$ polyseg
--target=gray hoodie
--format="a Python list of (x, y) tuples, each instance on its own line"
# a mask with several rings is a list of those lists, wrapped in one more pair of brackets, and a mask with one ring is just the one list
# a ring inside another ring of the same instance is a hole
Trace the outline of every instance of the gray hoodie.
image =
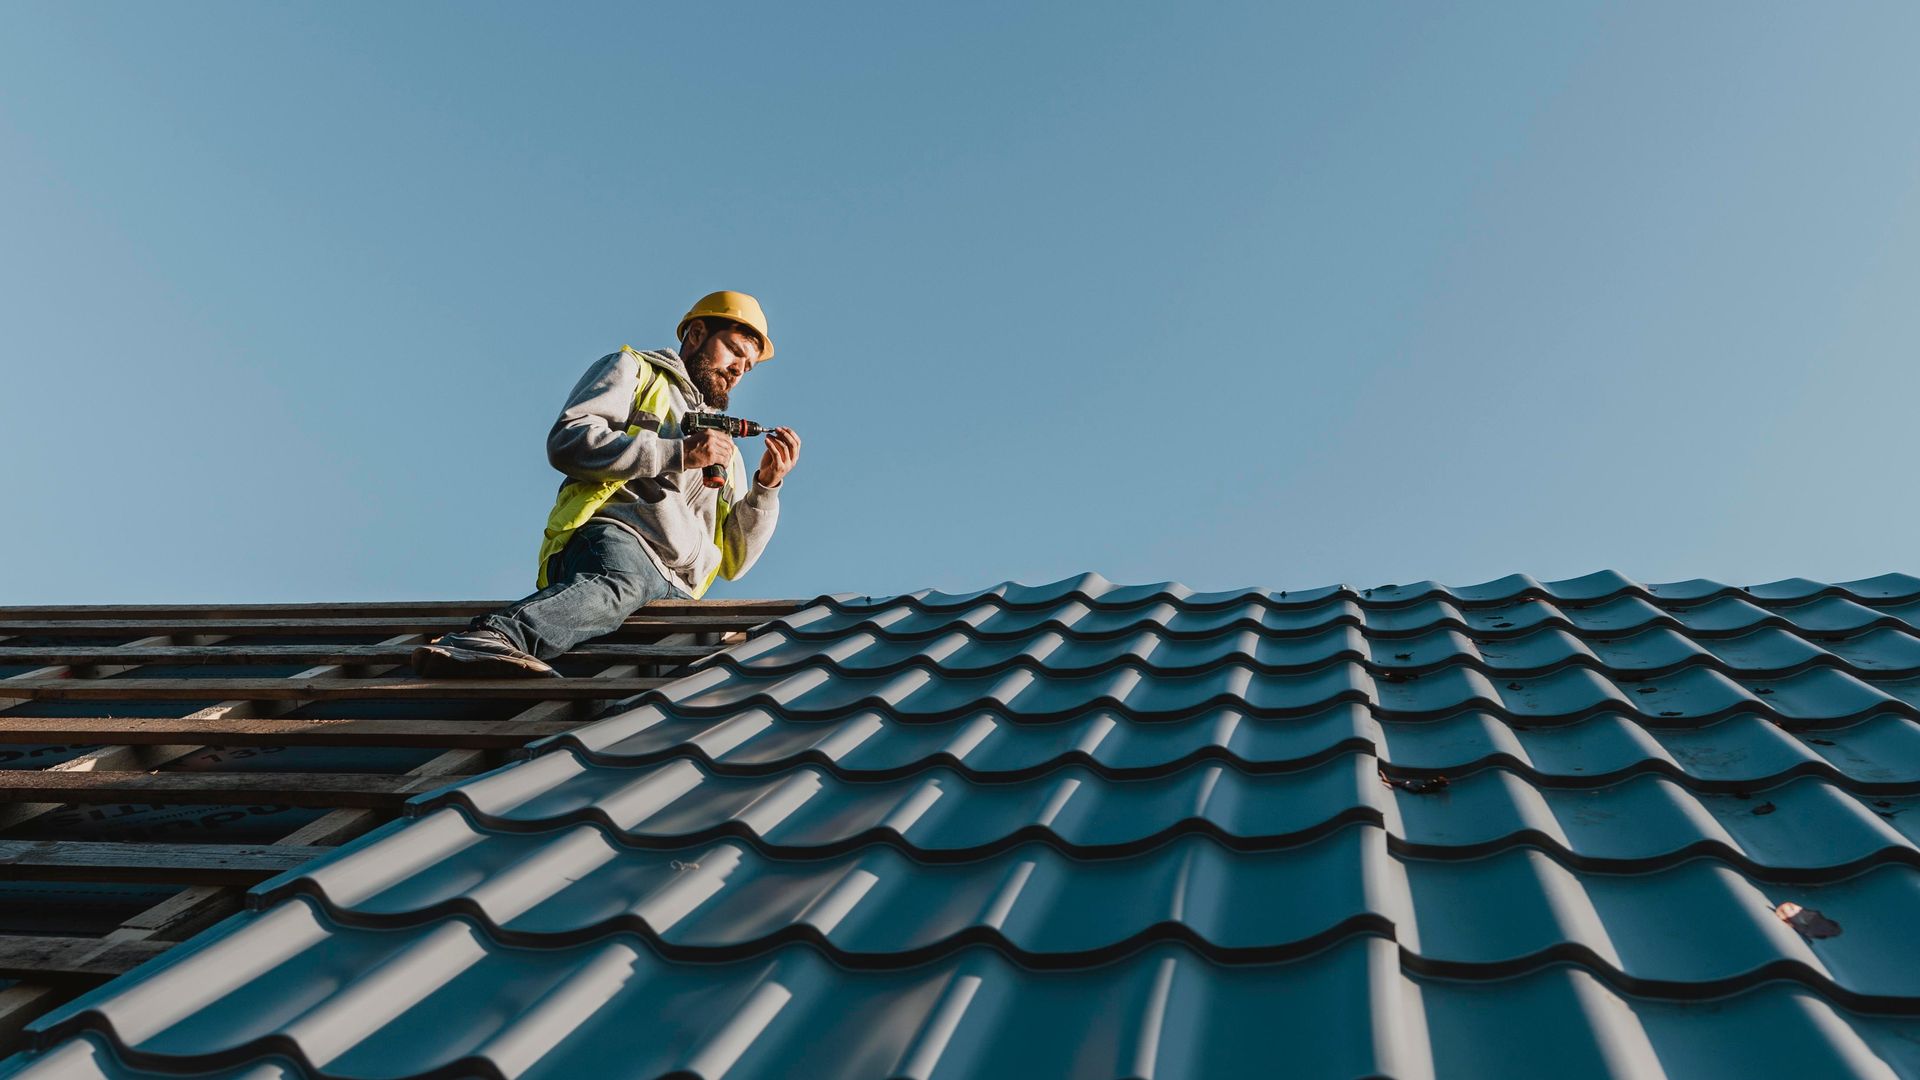
[[(704, 408), (704, 396), (688, 377), (683, 361), (674, 350), (649, 350), (642, 353), (670, 375), (671, 421), (635, 412), (635, 397), (643, 367), (633, 355), (623, 350), (600, 358), (578, 381), (549, 433), (546, 446), (550, 463), (571, 479), (626, 481), (594, 516), (612, 521), (637, 535), (668, 581), (692, 595), (723, 560), (715, 539), (718, 489), (704, 487), (699, 469), (684, 469), (678, 416)], [(739, 566), (731, 578), (744, 574), (756, 561), (774, 531), (778, 515), (777, 488), (766, 488), (731, 469), (726, 488), (733, 500), (721, 537)], [(643, 430), (631, 437), (624, 432), (636, 422)]]

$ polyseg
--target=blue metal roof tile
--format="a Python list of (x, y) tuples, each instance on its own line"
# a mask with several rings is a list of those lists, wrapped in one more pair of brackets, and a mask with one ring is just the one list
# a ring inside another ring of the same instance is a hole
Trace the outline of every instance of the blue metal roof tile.
[(857, 782), (806, 764), (759, 776), (716, 775), (685, 757), (640, 768), (594, 765), (567, 753), (554, 753), (445, 790), (411, 810), (458, 806), (492, 828), (538, 831), (577, 821), (602, 825), (637, 841), (685, 843), (726, 835), (749, 837), (771, 850), (850, 846), (862, 842), (898, 840), (924, 856), (953, 858), (984, 853), (1038, 835), (1087, 851), (1146, 844), (1189, 821), (1230, 837), (1276, 842), (1316, 834), (1347, 820), (1377, 819), (1390, 798), (1371, 756), (1349, 754), (1294, 773), (1249, 774), (1215, 763), (1201, 763), (1163, 775), (1121, 780), (1083, 766), (1067, 765), (1032, 778), (987, 784), (940, 766), (895, 779)]
[(701, 666), (761, 677), (818, 667), (849, 676), (869, 676), (919, 667), (958, 677), (978, 676), (1018, 667), (1061, 676), (1090, 674), (1120, 666), (1138, 667), (1156, 674), (1186, 674), (1228, 664), (1244, 665), (1268, 674), (1298, 674), (1340, 662), (1369, 662), (1389, 672), (1416, 672), (1450, 664), (1472, 665), (1494, 675), (1527, 675), (1575, 664), (1630, 673), (1661, 671), (1688, 665), (1714, 666), (1741, 677), (1783, 676), (1810, 666), (1853, 668), (1876, 674), (1920, 674), (1920, 636), (1884, 627), (1825, 647), (1778, 627), (1760, 627), (1732, 637), (1692, 639), (1673, 629), (1656, 625), (1616, 637), (1587, 637), (1552, 626), (1530, 628), (1519, 636), (1478, 641), (1458, 629), (1442, 628), (1413, 637), (1372, 636), (1352, 624), (1335, 624), (1301, 636), (1277, 637), (1241, 627), (1203, 638), (1170, 638), (1142, 628), (1123, 635), (1083, 638), (1048, 629), (1025, 639), (980, 639), (957, 629), (926, 639), (887, 638), (873, 633), (852, 633), (828, 642), (804, 639), (779, 628)]
[[(1483, 850), (1534, 842), (1593, 865), (1668, 861), (1695, 850), (1713, 850), (1751, 866), (1821, 873), (1881, 856), (1913, 857), (1905, 810), (1920, 803), (1920, 794), (1866, 799), (1821, 776), (1800, 776), (1743, 791), (1696, 791), (1654, 772), (1594, 787), (1544, 786), (1504, 767), (1481, 768), (1428, 793), (1396, 789), (1378, 781), (1379, 763), (1368, 754), (1348, 754), (1297, 772), (1253, 773), (1206, 762), (1158, 777), (1118, 780), (1076, 765), (1014, 782), (980, 783), (945, 767), (884, 781), (848, 781), (830, 770), (801, 765), (770, 776), (713, 775), (685, 758), (646, 768), (598, 766), (569, 755), (551, 754), (492, 776), (445, 790), (420, 807), (460, 806), (491, 827), (537, 831), (572, 822), (595, 822), (641, 842), (683, 844), (732, 834), (783, 852), (875, 842), (903, 843), (923, 858), (953, 858), (987, 853), (1034, 835), (1089, 853), (1149, 844), (1187, 828), (1202, 828), (1245, 847), (1303, 841), (1353, 819), (1380, 822), (1411, 848)], [(1794, 812), (1753, 811), (1767, 802)]]
[[(1177, 937), (1217, 960), (1248, 962), (1308, 954), (1345, 935), (1388, 933), (1423, 964), (1492, 976), (1535, 957), (1573, 954), (1633, 982), (1709, 984), (1732, 990), (1781, 974), (1857, 999), (1920, 996), (1920, 940), (1903, 929), (1920, 894), (1920, 869), (1892, 863), (1832, 884), (1769, 883), (1712, 860), (1694, 859), (1643, 874), (1602, 874), (1568, 868), (1538, 849), (1513, 849), (1470, 861), (1397, 858), (1380, 828), (1356, 824), (1296, 847), (1240, 853), (1196, 834), (1116, 859), (1085, 859), (1036, 842), (963, 863), (927, 864), (888, 846), (869, 846), (826, 859), (774, 859), (735, 839), (662, 850), (629, 848), (590, 825), (541, 834), (492, 835), (455, 812), (444, 811), (422, 826), (446, 837), (436, 859), (421, 862), (417, 848), (401, 854), (414, 869), (398, 881), (389, 873), (401, 836), (285, 880), (256, 897), (262, 904), (307, 894), (346, 923), (395, 929), (462, 915), (482, 923), (490, 940), (529, 946), (558, 946), (626, 931), (646, 935), (672, 957), (704, 961), (763, 952), (789, 941), (812, 942), (849, 966), (909, 966), (985, 940), (1032, 966), (1099, 963), (1153, 937)], [(1787, 900), (1817, 909), (1851, 932), (1827, 939), (1805, 939), (1774, 914)]]
[(602, 763), (638, 763), (689, 751), (707, 762), (752, 767), (808, 759), (848, 775), (906, 771), (937, 761), (957, 765), (972, 775), (1026, 773), (1071, 760), (1096, 762), (1112, 773), (1162, 770), (1202, 754), (1259, 764), (1304, 764), (1342, 749), (1368, 749), (1378, 743), (1378, 726), (1362, 704), (1350, 702), (1280, 723), (1250, 717), (1242, 710), (1223, 706), (1152, 724), (1120, 722), (1128, 717), (1100, 708), (1048, 724), (1023, 724), (994, 713), (978, 712), (936, 721), (903, 722), (881, 710), (854, 710), (839, 722), (795, 721), (768, 710), (747, 710), (726, 718), (685, 717), (661, 706), (647, 705), (567, 736), (565, 744)]
[(988, 778), (1030, 774), (1072, 761), (1097, 764), (1109, 775), (1161, 772), (1202, 758), (1231, 761), (1251, 769), (1300, 768), (1344, 751), (1366, 750), (1403, 769), (1456, 773), (1496, 764), (1523, 769), (1538, 782), (1598, 781), (1625, 772), (1660, 770), (1707, 785), (1766, 785), (1800, 774), (1822, 775), (1876, 793), (1920, 783), (1920, 725), (1905, 717), (1881, 713), (1851, 724), (1791, 732), (1757, 713), (1742, 713), (1709, 722), (1668, 720), (1686, 726), (1658, 728), (1620, 713), (1602, 712), (1570, 723), (1532, 725), (1484, 710), (1457, 712), (1433, 721), (1381, 721), (1361, 705), (1347, 704), (1283, 722), (1253, 717), (1226, 707), (1154, 724), (1116, 724), (1109, 713), (1096, 712), (1047, 725), (1024, 725), (990, 714), (908, 725), (874, 711), (852, 714), (842, 723), (792, 722), (768, 712), (718, 719), (678, 717), (648, 705), (557, 740), (604, 764), (639, 764), (685, 755), (691, 747), (701, 761), (762, 771), (804, 761), (832, 766), (843, 776), (869, 779), (912, 771), (936, 761), (957, 766), (968, 775)]
[(822, 598), (667, 687), (616, 706), (596, 724), (532, 745), (521, 762), (414, 800), (409, 819), (255, 889), (249, 913), (39, 1022), (40, 1055), (11, 1063), (20, 1076), (133, 1077), (196, 1071), (231, 1077), (803, 1075), (1196, 1077), (1264, 1072), (1402, 1077), (1920, 1075), (1920, 938), (1905, 928), (1920, 889), (1920, 579), (1898, 574), (1833, 585), (1794, 579), (1745, 589), (1705, 580), (1642, 586), (1609, 572), (1566, 580), (1198, 593), (1170, 583), (1122, 587), (1096, 575), (964, 593)]
[(1801, 604), (1768, 608), (1728, 595), (1702, 603), (1661, 607), (1636, 594), (1577, 605), (1530, 599), (1492, 607), (1465, 608), (1445, 600), (1424, 600), (1396, 607), (1373, 607), (1345, 598), (1301, 608), (1281, 608), (1253, 600), (1214, 609), (1188, 609), (1165, 603), (1124, 609), (1094, 609), (1075, 602), (1053, 609), (1010, 609), (987, 602), (962, 610), (812, 608), (781, 620), (790, 635), (820, 642), (860, 630), (898, 640), (915, 640), (963, 630), (977, 640), (1025, 640), (1049, 630), (1085, 639), (1138, 633), (1144, 629), (1168, 638), (1210, 637), (1232, 629), (1252, 629), (1264, 635), (1311, 635), (1343, 623), (1365, 627), (1370, 636), (1415, 636), (1438, 629), (1457, 628), (1488, 640), (1518, 637), (1550, 625), (1594, 635), (1620, 636), (1662, 625), (1707, 638), (1737, 636), (1770, 625), (1816, 634), (1852, 634), (1876, 625), (1910, 630), (1920, 618), (1920, 602), (1871, 607), (1832, 595)]
[(1091, 638), (1069, 637), (1058, 631), (1043, 631), (1024, 639), (981, 639), (956, 629), (929, 639), (888, 638), (872, 633), (849, 634), (831, 643), (803, 639), (778, 628), (704, 665), (753, 674), (784, 672), (804, 667), (825, 667), (839, 674), (862, 675), (918, 667), (961, 677), (1020, 667), (1061, 675), (1085, 674), (1125, 665), (1173, 675), (1237, 662), (1272, 674), (1310, 670), (1341, 659), (1358, 660), (1366, 655), (1367, 641), (1355, 625), (1333, 625), (1300, 637), (1263, 636), (1248, 627), (1202, 638), (1168, 638), (1143, 627), (1121, 635)]
[[(1550, 960), (1494, 981), (1431, 975), (1382, 937), (1354, 937), (1309, 957), (1280, 964), (1222, 964), (1168, 941), (1094, 968), (1030, 970), (984, 944), (911, 969), (845, 969), (805, 944), (730, 963), (684, 964), (660, 958), (643, 938), (623, 934), (565, 948), (517, 948), (493, 943), (461, 919), (387, 933), (337, 926), (294, 899), (285, 908), (303, 919), (273, 929), (307, 944), (261, 976), (256, 994), (226, 998), (217, 1013), (174, 1000), (108, 1000), (86, 1010), (119, 1046), (111, 1057), (91, 1038), (27, 1068), (24, 1077), (151, 1076), (140, 1067), (213, 1065), (272, 1055), (253, 1076), (279, 1077), (285, 1060), (313, 1075), (615, 1076), (908, 1076), (1193, 1077), (1277, 1073), (1313, 1076), (1674, 1076), (1896, 1075), (1920, 1066), (1915, 1020), (1851, 1011), (1794, 981), (1774, 981), (1714, 1001), (1638, 997), (1583, 966)], [(209, 964), (179, 977), (221, 984), (221, 971)], [(341, 987), (339, 974), (372, 972), (366, 981)]]
[(1898, 573), (1890, 573), (1873, 577), (1846, 582), (1837, 583), (1832, 587), (1864, 601), (1911, 598), (1920, 596), (1920, 577)]
[[(1748, 676), (1782, 673), (1798, 668), (1822, 663), (1834, 666), (1852, 666), (1852, 661), (1843, 658), (1795, 633), (1776, 627), (1763, 627), (1738, 636), (1701, 639), (1696, 643), (1671, 630), (1659, 629), (1617, 641), (1614, 646), (1624, 653), (1631, 649), (1642, 649), (1656, 641), (1667, 643), (1669, 648), (1689, 645), (1710, 656), (1732, 674)], [(1625, 669), (1668, 666), (1656, 664), (1636, 664), (1620, 654), (1607, 654), (1608, 666)], [(1863, 655), (1895, 656), (1884, 646), (1868, 645)], [(1912, 635), (1891, 631), (1874, 632), (1920, 644)], [(1920, 653), (1915, 653), (1915, 660), (1920, 662)]]
[(1547, 582), (1541, 586), (1542, 592), (1557, 600), (1576, 603), (1587, 602), (1639, 589), (1639, 585), (1615, 571), (1605, 570), (1578, 577)]

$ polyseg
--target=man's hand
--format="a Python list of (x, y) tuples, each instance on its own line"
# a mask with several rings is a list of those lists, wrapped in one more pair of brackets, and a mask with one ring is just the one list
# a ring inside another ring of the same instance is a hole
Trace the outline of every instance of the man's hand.
[(766, 433), (766, 445), (754, 478), (757, 484), (764, 487), (776, 487), (793, 467), (799, 454), (801, 441), (792, 428), (778, 427)]
[(683, 468), (696, 469), (712, 464), (726, 465), (730, 462), (733, 449), (732, 439), (723, 432), (712, 429), (700, 429), (685, 437), (683, 443)]

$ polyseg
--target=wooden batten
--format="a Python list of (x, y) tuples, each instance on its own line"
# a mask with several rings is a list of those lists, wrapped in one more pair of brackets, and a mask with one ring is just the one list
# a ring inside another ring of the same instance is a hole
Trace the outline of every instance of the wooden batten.
[(69, 841), (0, 841), (0, 871), (13, 880), (250, 885), (296, 867), (331, 850), (322, 846), (301, 846)]
[[(0, 664), (28, 664), (58, 666), (169, 664), (173, 665), (376, 664), (401, 665), (409, 662), (413, 646), (314, 644), (290, 645), (237, 645), (13, 646), (0, 645)], [(601, 643), (589, 643), (569, 652), (568, 659), (679, 665), (703, 658), (717, 650), (713, 646)]]
[(432, 700), (555, 700), (610, 699), (631, 696), (667, 684), (668, 678), (576, 679), (424, 679), (408, 676), (391, 678), (136, 678), (93, 679), (75, 678), (10, 679), (0, 684), (0, 695), (31, 700), (65, 701), (72, 700), (180, 701), (235, 699), (257, 701), (387, 699), (410, 697)]
[[(121, 618), (71, 619), (0, 618), (0, 637), (60, 637), (130, 635), (345, 635), (423, 633), (436, 634), (461, 629), (468, 624), (469, 618), (430, 615), (410, 616), (338, 616), (321, 618), (210, 617), (141, 619)], [(772, 617), (754, 614), (648, 615), (629, 617), (617, 634), (748, 631), (768, 621)]]
[[(0, 620), (48, 620), (262, 618), (311, 621), (337, 617), (343, 612), (374, 616), (407, 617), (429, 616), (466, 619), (502, 608), (511, 601), (396, 601), (345, 603), (239, 604), (45, 605), (0, 605)], [(754, 615), (772, 618), (794, 612), (808, 602), (795, 599), (654, 600), (642, 609), (643, 615)]]
[(0, 770), (0, 802), (130, 802), (160, 805), (215, 805), (269, 803), (302, 807), (358, 807), (395, 809), (414, 795), (436, 788), (448, 780), (428, 780), (385, 774), (260, 772), (149, 772), (137, 770), (98, 770), (65, 772), (50, 770)]
[(129, 745), (200, 744), (219, 746), (266, 746), (515, 748), (539, 738), (564, 733), (580, 725), (578, 720), (536, 721), (478, 721), (425, 719), (241, 718), (13, 717), (0, 714), (0, 745), (97, 744)]
[(0, 976), (26, 979), (100, 981), (125, 972), (165, 952), (170, 943), (151, 941), (114, 942), (105, 944), (96, 938), (25, 935), (0, 935)]

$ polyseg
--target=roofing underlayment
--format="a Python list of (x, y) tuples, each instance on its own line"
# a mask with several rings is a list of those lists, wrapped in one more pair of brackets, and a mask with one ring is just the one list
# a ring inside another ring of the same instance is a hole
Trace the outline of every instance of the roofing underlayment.
[(1566, 582), (1196, 594), (1176, 585), (1117, 587), (1096, 576), (968, 594), (823, 598), (589, 724), (532, 744), (522, 761), (413, 799), (406, 818), (253, 889), (246, 912), (45, 1017), (6, 1075), (73, 1078), (202, 1072), (225, 1077), (1033, 1076), (1755, 1077), (1920, 1076), (1920, 636), (1920, 578), (1890, 576), (1833, 586), (1797, 579), (1744, 589), (1703, 581), (1647, 586), (1602, 573)]

